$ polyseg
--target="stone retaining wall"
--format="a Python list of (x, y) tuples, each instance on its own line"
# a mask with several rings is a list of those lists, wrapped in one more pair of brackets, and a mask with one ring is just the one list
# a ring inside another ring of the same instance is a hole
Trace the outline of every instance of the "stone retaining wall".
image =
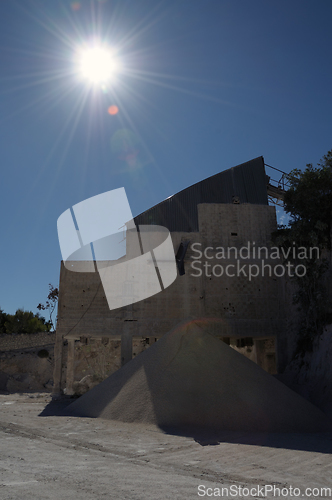
[(48, 392), (52, 390), (53, 385), (54, 345), (47, 345), (30, 348), (21, 348), (12, 350), (0, 351), (0, 392), (20, 393), (27, 392)]
[(8, 351), (17, 349), (21, 349), (37, 347), (41, 346), (50, 345), (55, 343), (55, 332), (41, 332), (33, 334), (4, 334), (0, 335), (0, 351)]

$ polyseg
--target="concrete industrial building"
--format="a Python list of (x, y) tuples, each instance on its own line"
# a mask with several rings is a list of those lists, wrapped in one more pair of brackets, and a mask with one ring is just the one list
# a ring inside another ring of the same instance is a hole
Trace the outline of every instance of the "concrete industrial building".
[[(277, 227), (275, 207), (268, 204), (268, 197), (271, 193), (265, 170), (263, 156), (222, 172), (189, 187), (134, 218), (135, 225), (158, 225), (166, 227), (170, 231), (178, 268), (178, 276), (171, 285), (152, 297), (114, 310), (109, 309), (103, 288), (98, 273), (72, 272), (62, 262), (60, 275), (58, 315), (55, 350), (54, 393), (58, 394), (65, 389), (67, 394), (73, 394), (81, 376), (77, 371), (77, 354), (80, 346), (92, 344), (97, 364), (99, 350), (113, 342), (121, 343), (121, 365), (131, 360), (133, 341), (144, 340), (145, 344), (151, 344), (178, 324), (189, 318), (204, 319), (207, 330), (249, 357), (271, 373), (281, 371), (286, 362), (287, 345), (285, 304), (287, 295), (287, 284), (285, 279), (274, 274), (273, 269), (281, 262), (270, 256), (271, 234)], [(256, 276), (247, 275), (250, 264), (255, 272)], [(280, 196), (280, 190), (275, 190), (271, 196)], [(258, 248), (266, 248), (258, 257)], [(265, 266), (263, 273), (261, 268), (262, 260)]]

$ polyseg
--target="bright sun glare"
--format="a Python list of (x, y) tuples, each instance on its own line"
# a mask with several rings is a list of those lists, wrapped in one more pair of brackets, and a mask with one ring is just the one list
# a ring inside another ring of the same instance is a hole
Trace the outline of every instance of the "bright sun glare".
[(87, 79), (92, 83), (96, 84), (108, 82), (116, 72), (118, 68), (118, 63), (110, 49), (99, 47), (95, 47), (82, 51), (80, 59), (80, 69), (81, 75)]

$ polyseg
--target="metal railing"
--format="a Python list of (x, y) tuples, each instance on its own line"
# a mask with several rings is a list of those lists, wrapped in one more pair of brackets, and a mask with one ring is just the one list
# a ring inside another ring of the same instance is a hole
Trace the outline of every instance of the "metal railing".
[(276, 205), (283, 206), (284, 195), (286, 191), (290, 186), (290, 176), (286, 173), (281, 170), (271, 166), (272, 165), (264, 164), (265, 168), (272, 169), (272, 170), (281, 174), (278, 179), (275, 179), (271, 176), (266, 173), (267, 181), (267, 188), (268, 198), (270, 202)]

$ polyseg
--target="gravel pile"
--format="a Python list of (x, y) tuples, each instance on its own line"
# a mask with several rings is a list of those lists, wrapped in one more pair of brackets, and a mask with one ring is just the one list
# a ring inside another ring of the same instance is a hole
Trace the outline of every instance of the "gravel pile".
[(68, 407), (69, 415), (95, 417), (126, 422), (154, 423), (162, 427), (168, 426), (241, 431), (281, 432), (317, 432), (331, 429), (331, 421), (317, 408), (277, 380), (251, 361), (208, 333), (208, 327), (198, 321), (192, 321), (181, 325), (165, 335), (149, 348), (97, 386), (82, 396)]

